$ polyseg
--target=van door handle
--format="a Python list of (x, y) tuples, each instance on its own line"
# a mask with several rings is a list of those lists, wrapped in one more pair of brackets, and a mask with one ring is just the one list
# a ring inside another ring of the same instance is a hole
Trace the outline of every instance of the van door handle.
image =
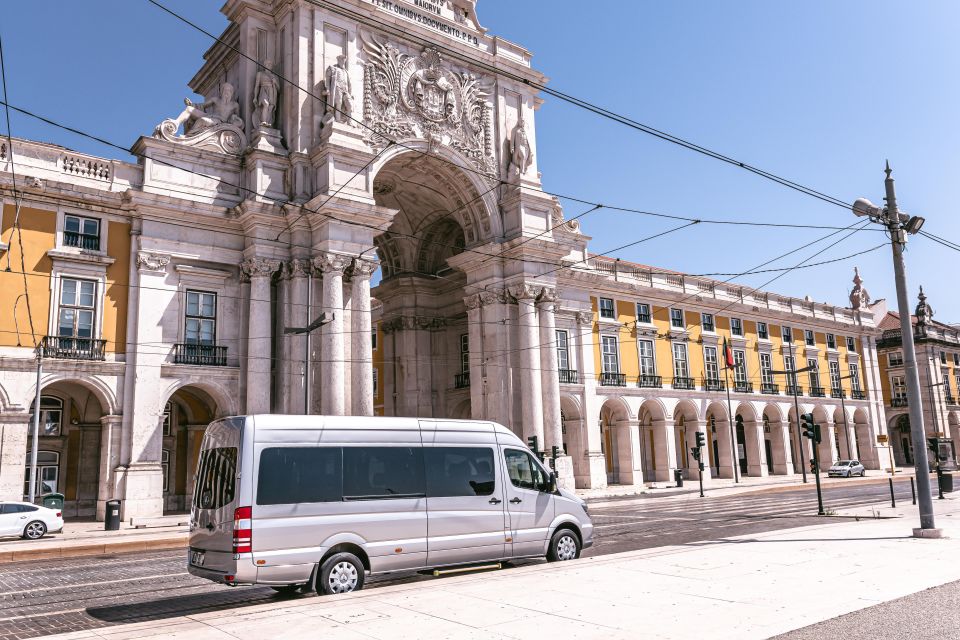
[(512, 504), (518, 504), (522, 502), (522, 499), (518, 498), (520, 497), (516, 497), (508, 501)]
[(502, 502), (501, 500), (495, 497), (494, 497), (489, 500), (489, 503), (494, 505), (499, 504)]

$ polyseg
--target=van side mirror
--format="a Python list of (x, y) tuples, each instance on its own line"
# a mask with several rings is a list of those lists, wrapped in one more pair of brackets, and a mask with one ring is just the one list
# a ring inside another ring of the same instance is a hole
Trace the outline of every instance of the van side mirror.
[(551, 471), (548, 477), (543, 491), (552, 494), (558, 492), (557, 483), (557, 475), (555, 471)]

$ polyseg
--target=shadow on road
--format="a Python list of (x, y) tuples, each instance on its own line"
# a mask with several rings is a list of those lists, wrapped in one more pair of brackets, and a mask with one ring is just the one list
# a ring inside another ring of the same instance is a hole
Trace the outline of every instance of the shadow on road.
[(185, 595), (111, 606), (86, 608), (86, 613), (94, 619), (111, 624), (142, 622), (196, 614), (256, 605), (281, 600), (294, 600), (312, 596), (298, 594), (288, 595), (281, 595), (268, 588), (238, 588), (216, 593), (205, 593), (201, 596), (193, 595)]

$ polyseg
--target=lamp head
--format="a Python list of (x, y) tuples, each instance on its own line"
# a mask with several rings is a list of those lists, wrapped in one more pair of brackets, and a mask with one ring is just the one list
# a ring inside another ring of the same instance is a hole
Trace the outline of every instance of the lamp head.
[(859, 198), (853, 203), (852, 210), (855, 215), (859, 217), (879, 217), (882, 213), (882, 209), (865, 198)]
[(925, 222), (925, 218), (918, 216), (912, 216), (905, 224), (904, 228), (908, 234), (913, 235), (919, 232)]

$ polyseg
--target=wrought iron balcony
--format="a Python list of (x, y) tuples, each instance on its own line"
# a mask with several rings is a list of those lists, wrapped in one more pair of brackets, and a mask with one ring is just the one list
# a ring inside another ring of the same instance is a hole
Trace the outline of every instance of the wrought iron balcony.
[(724, 381), (718, 379), (704, 378), (703, 383), (704, 389), (707, 391), (725, 391), (725, 386)]
[(600, 385), (604, 386), (626, 387), (626, 375), (621, 373), (609, 373), (605, 372), (600, 374)]
[(194, 365), (203, 366), (227, 366), (227, 346), (222, 346), (186, 343), (178, 343), (174, 345), (174, 364)]
[(851, 393), (851, 398), (854, 400), (866, 400), (866, 395), (864, 391), (858, 390), (852, 390)]
[(695, 382), (693, 378), (689, 377), (675, 377), (673, 380), (672, 387), (673, 389), (686, 390), (695, 390)]
[(842, 389), (838, 388), (833, 388), (831, 391), (831, 397), (839, 399), (840, 398), (846, 398), (846, 394)]
[(735, 382), (734, 385), (733, 391), (737, 393), (754, 393), (754, 387), (752, 382)]
[(788, 384), (785, 389), (785, 395), (791, 395), (798, 396), (803, 395), (803, 390), (802, 386), (798, 385), (795, 386)]
[(638, 387), (643, 388), (662, 388), (662, 376), (654, 375), (642, 375), (638, 377)]
[(579, 376), (577, 370), (563, 369), (558, 370), (560, 384), (579, 384)]
[(815, 397), (825, 397), (826, 393), (824, 387), (811, 387), (810, 392), (810, 396)]
[(57, 336), (45, 336), (41, 343), (41, 349), (42, 357), (57, 359), (67, 359), (101, 361), (105, 360), (104, 354), (106, 341), (97, 339)]
[(63, 242), (65, 246), (76, 247), (86, 250), (100, 251), (100, 236), (70, 231), (63, 231)]
[(891, 399), (890, 406), (894, 408), (900, 408), (908, 406), (908, 398), (905, 396), (898, 396)]
[(455, 374), (455, 389), (462, 389), (470, 387), (470, 372), (465, 372), (463, 373)]
[(761, 383), (761, 393), (769, 395), (778, 395), (780, 392), (778, 384), (772, 383)]

